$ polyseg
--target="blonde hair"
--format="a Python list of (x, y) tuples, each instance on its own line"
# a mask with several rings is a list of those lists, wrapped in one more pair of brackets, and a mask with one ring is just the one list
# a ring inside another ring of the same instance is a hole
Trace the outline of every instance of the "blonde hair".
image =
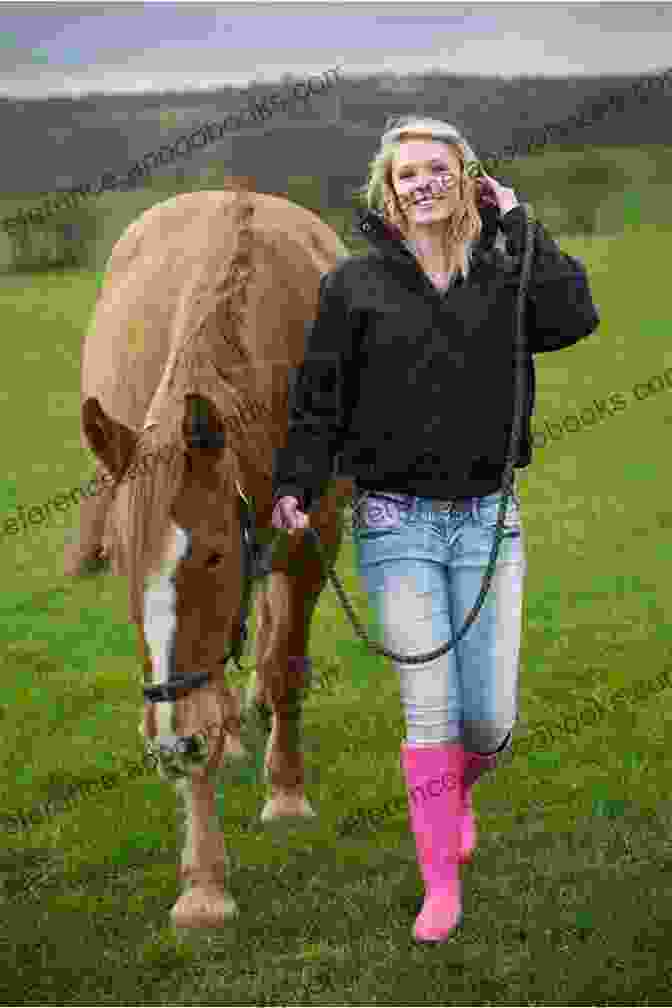
[(392, 184), (392, 172), (393, 162), (402, 142), (411, 138), (429, 139), (446, 144), (457, 156), (459, 163), (459, 192), (457, 205), (445, 224), (442, 245), (448, 260), (450, 279), (458, 269), (466, 279), (468, 274), (471, 251), (481, 234), (482, 223), (477, 204), (478, 191), (476, 182), (470, 173), (475, 171), (479, 163), (471, 147), (454, 126), (437, 120), (411, 116), (388, 119), (379, 150), (369, 164), (367, 183), (356, 192), (364, 199), (368, 209), (382, 213), (385, 220), (397, 228), (408, 241), (408, 229), (406, 215), (402, 210)]

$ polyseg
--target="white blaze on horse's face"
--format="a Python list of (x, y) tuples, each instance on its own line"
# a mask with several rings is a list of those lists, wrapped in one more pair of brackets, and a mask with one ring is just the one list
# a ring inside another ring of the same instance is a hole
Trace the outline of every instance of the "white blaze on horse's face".
[(185, 530), (172, 523), (166, 549), (161, 559), (160, 571), (148, 575), (145, 582), (144, 601), (144, 627), (145, 637), (153, 660), (153, 681), (157, 683), (167, 681), (170, 673), (170, 653), (173, 645), (176, 626), (176, 594), (175, 577), (179, 563), (189, 552), (189, 535)]
[[(241, 588), (244, 571), (241, 537), (235, 535), (234, 519), (221, 514), (226, 505), (218, 501), (206, 509), (216, 515), (210, 522), (179, 518), (170, 522), (160, 556), (146, 576), (143, 588), (143, 630), (152, 665), (152, 684), (157, 685), (207, 672), (216, 676), (231, 648), (241, 607)], [(173, 722), (174, 703), (161, 701), (156, 704), (157, 726), (162, 734), (177, 734)]]
[[(144, 634), (152, 661), (152, 684), (167, 683), (174, 669), (174, 652), (177, 628), (176, 621), (177, 594), (175, 577), (179, 563), (190, 553), (190, 536), (185, 530), (171, 522), (166, 548), (162, 557), (160, 570), (146, 577), (144, 596)], [(157, 725), (160, 735), (172, 734), (173, 728), (173, 703), (157, 703)]]

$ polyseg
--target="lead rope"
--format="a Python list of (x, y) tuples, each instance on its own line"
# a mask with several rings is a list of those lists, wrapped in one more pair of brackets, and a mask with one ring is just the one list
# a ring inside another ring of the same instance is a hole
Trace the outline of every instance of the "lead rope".
[[(429, 653), (404, 656), (396, 653), (371, 640), (357, 619), (334, 570), (329, 568), (324, 548), (315, 529), (308, 526), (305, 531), (312, 536), (324, 568), (344, 608), (357, 635), (375, 652), (403, 664), (412, 664), (432, 661), (451, 650), (475, 620), (486, 598), (494, 572), (500, 544), (503, 534), (503, 525), (510, 496), (512, 492), (514, 461), (521, 433), (523, 416), (523, 394), (525, 350), (524, 310), (534, 247), (534, 220), (531, 205), (522, 204), (526, 219), (526, 233), (516, 311), (516, 338), (515, 413), (502, 484), (503, 495), (498, 515), (493, 546), (479, 595), (461, 630), (455, 637)], [(364, 492), (357, 503), (353, 505), (353, 519), (369, 492)]]

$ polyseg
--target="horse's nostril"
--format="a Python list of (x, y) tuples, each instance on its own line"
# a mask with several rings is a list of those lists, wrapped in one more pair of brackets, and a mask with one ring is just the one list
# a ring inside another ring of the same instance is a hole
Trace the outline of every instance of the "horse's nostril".
[(213, 551), (209, 556), (207, 562), (207, 566), (215, 566), (223, 558), (223, 554), (218, 553)]

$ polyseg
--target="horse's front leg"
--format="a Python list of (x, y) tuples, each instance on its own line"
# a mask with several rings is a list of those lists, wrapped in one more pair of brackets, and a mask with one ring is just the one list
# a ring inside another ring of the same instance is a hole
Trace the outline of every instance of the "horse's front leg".
[[(302, 704), (311, 686), (312, 671), (308, 651), (312, 618), (326, 579), (321, 562), (312, 544), (303, 537), (285, 537), (274, 552), (273, 570), (263, 584), (258, 612), (257, 641), (257, 671), (254, 696), (258, 706), (261, 702), (272, 711), (271, 732), (266, 751), (266, 771), (271, 793), (261, 815), (262, 822), (281, 821), (296, 818), (305, 820), (314, 818), (315, 813), (305, 795), (305, 772), (301, 741)], [(315, 522), (330, 568), (334, 565), (342, 539), (343, 527), (342, 512), (328, 499)]]
[(179, 875), (184, 889), (171, 911), (171, 917), (176, 927), (188, 928), (220, 926), (237, 914), (237, 906), (226, 886), (230, 871), (230, 866), (225, 844), (216, 813), (214, 773), (212, 769), (194, 770), (187, 776), (176, 781), (176, 788), (184, 804), (185, 820), (185, 838)]
[(283, 573), (272, 572), (261, 584), (257, 594), (256, 669), (248, 690), (247, 708), (245, 714), (245, 742), (248, 748), (258, 753), (265, 744), (265, 778), (270, 784), (271, 795), (262, 812), (261, 822), (282, 821), (293, 818), (311, 818), (315, 815), (304, 795), (304, 768), (300, 737), (300, 724), (302, 699), (310, 684), (310, 665), (305, 656), (308, 635), (303, 617), (304, 607), (297, 608), (296, 588)]
[(294, 644), (293, 651), (300, 653), (289, 655), (285, 652), (278, 656), (272, 667), (265, 670), (270, 685), (268, 692), (273, 716), (270, 736), (267, 744), (265, 761), (266, 777), (270, 785), (270, 796), (261, 814), (261, 822), (292, 819), (311, 819), (315, 817), (315, 813), (305, 795), (305, 770), (301, 736), (302, 702), (310, 687), (311, 677), (310, 659), (303, 652), (307, 651), (307, 641), (302, 644)]

